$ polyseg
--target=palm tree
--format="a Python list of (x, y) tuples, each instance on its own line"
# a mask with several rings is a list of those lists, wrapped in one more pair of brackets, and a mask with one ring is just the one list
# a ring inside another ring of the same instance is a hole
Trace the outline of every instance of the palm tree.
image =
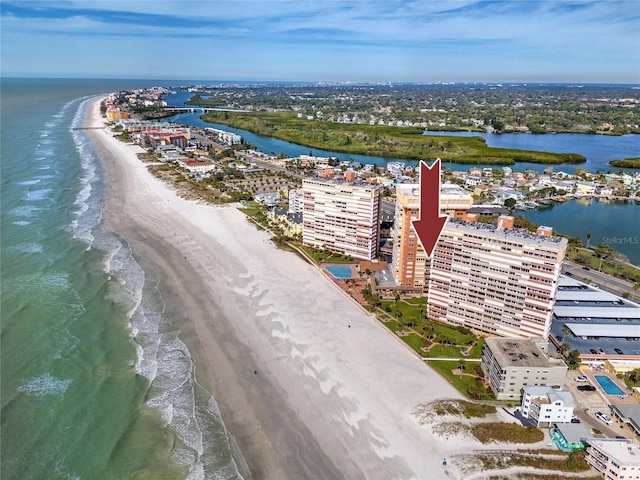
[(589, 247), (590, 241), (593, 235), (591, 234), (593, 233), (588, 233), (586, 234), (587, 242), (586, 248), (589, 249)]
[(561, 343), (564, 344), (564, 342), (566, 335), (570, 333), (571, 330), (570, 330), (568, 326), (564, 325), (566, 326), (563, 326), (562, 331), (563, 335)]

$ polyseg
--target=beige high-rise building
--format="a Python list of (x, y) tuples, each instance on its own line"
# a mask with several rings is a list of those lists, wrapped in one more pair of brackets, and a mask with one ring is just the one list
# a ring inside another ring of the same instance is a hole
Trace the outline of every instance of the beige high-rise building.
[[(419, 185), (399, 185), (397, 193), (393, 259), (392, 266), (397, 284), (411, 291), (422, 291), (428, 295), (428, 317), (434, 320), (467, 327), (481, 332), (503, 336), (524, 337), (547, 337), (550, 329), (555, 295), (567, 244), (566, 239), (550, 235), (547, 228), (541, 235), (513, 228), (513, 218), (503, 216), (496, 225), (463, 221), (467, 217), (462, 211), (463, 199), (458, 199), (460, 208), (453, 202), (447, 207), (454, 217), (447, 221), (431, 259), (427, 259), (409, 220), (418, 216)], [(447, 194), (441, 193), (441, 207), (447, 198)]]
[[(419, 213), (419, 200), (420, 188), (418, 184), (399, 184), (396, 189), (396, 199), (395, 218), (393, 236), (393, 254), (392, 267), (397, 283), (409, 290), (426, 293), (427, 286), (425, 279), (427, 260), (425, 253), (412, 226), (412, 221), (418, 219)], [(442, 184), (440, 194), (440, 210), (442, 214), (446, 214), (451, 218), (466, 218), (466, 211), (473, 206), (473, 198), (468, 192), (459, 186), (451, 184)]]
[(380, 208), (382, 185), (359, 182), (347, 182), (322, 178), (309, 178), (303, 180), (303, 244), (346, 254), (360, 259), (371, 260), (375, 258), (378, 249)]

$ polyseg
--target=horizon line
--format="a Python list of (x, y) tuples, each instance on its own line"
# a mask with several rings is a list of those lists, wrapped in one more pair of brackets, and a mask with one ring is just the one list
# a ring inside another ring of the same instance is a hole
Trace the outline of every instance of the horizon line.
[(490, 85), (526, 85), (530, 84), (543, 85), (559, 85), (582, 86), (586, 85), (593, 86), (597, 85), (640, 86), (640, 83), (621, 82), (544, 81), (540, 80), (520, 81), (500, 80), (452, 80), (448, 81), (436, 80), (364, 80), (360, 81), (348, 80), (268, 80), (246, 79), (207, 79), (161, 78), (127, 77), (100, 77), (66, 76), (0, 75), (0, 80), (80, 80), (113, 81), (144, 81), (163, 82), (220, 83), (289, 84), (304, 84), (315, 85), (319, 84), (346, 85), (386, 85), (395, 84), (418, 85), (465, 85), (469, 84)]

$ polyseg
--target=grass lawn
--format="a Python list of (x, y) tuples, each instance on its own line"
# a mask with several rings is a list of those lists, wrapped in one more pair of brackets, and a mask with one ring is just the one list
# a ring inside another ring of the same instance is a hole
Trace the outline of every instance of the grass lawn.
[(640, 281), (640, 268), (629, 265), (616, 266), (604, 259), (601, 266), (601, 259), (597, 257), (594, 251), (583, 248), (579, 249), (571, 249), (567, 251), (567, 256), (569, 260), (574, 261), (578, 255), (582, 256), (587, 255), (589, 258), (588, 266), (595, 270), (601, 269), (602, 272), (616, 277), (629, 279), (634, 278), (638, 281)]
[(242, 208), (239, 208), (239, 210), (249, 217), (253, 217), (254, 216), (260, 211), (264, 210), (263, 206), (254, 201), (247, 201)]
[(424, 297), (414, 297), (404, 300), (402, 301), (412, 306), (426, 306), (428, 300), (426, 296)]
[(394, 320), (390, 320), (386, 322), (384, 322), (384, 325), (392, 331), (395, 332), (399, 331), (404, 329), (404, 326)]
[(464, 375), (456, 376), (458, 375), (453, 375), (452, 371), (460, 366), (458, 361), (449, 361), (431, 360), (426, 362), (450, 382), (453, 386), (461, 392), (466, 395), (467, 389), (475, 384), (475, 378)]
[[(465, 396), (477, 399), (488, 400), (495, 400), (493, 393), (478, 381), (478, 377), (467, 375), (454, 375), (453, 370), (459, 368), (460, 361), (438, 360), (430, 360), (426, 362), (446, 379), (459, 391)], [(473, 373), (473, 371), (467, 363), (465, 373)]]
[(298, 247), (306, 253), (316, 264), (321, 263), (335, 263), (354, 264), (358, 262), (350, 257), (337, 254), (327, 251), (313, 248), (299, 244)]
[(485, 341), (484, 337), (480, 337), (469, 353), (466, 358), (481, 358), (482, 356), (482, 349), (485, 343)]
[(425, 354), (421, 349), (423, 345), (423, 339), (419, 336), (413, 333), (408, 333), (410, 334), (400, 337), (405, 343), (406, 343), (414, 350), (421, 355)]
[(475, 337), (472, 333), (462, 333), (455, 328), (448, 325), (441, 324), (436, 322), (431, 322), (436, 332), (446, 337), (451, 339), (452, 343), (456, 345), (467, 345), (472, 343)]
[(425, 354), (426, 356), (433, 357), (451, 357), (455, 358), (458, 357), (462, 357), (461, 348), (457, 346), (443, 345), (437, 344), (430, 348)]

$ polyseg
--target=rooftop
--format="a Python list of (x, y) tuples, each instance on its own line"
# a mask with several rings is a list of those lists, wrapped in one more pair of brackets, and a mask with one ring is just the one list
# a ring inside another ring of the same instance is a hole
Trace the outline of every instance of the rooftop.
[(588, 430), (583, 424), (577, 423), (558, 423), (556, 426), (560, 431), (567, 442), (573, 444), (577, 444), (589, 437), (590, 434)]
[(530, 385), (523, 387), (523, 391), (531, 395), (536, 398), (544, 398), (549, 401), (544, 403), (553, 403), (559, 400), (563, 403), (565, 407), (573, 407), (575, 406), (572, 395), (569, 391), (557, 390), (554, 389), (549, 386), (533, 386)]
[(471, 233), (477, 233), (487, 237), (503, 240), (514, 240), (520, 243), (537, 244), (544, 244), (556, 248), (562, 248), (567, 246), (567, 239), (557, 236), (548, 236), (538, 235), (525, 229), (500, 229), (496, 225), (478, 222), (469, 223), (458, 219), (449, 219), (444, 229), (451, 229), (460, 230)]
[(640, 466), (640, 450), (633, 444), (631, 440), (594, 438), (586, 439), (590, 445), (605, 454), (606, 456), (611, 457), (620, 463), (627, 465)]
[[(463, 200), (467, 204), (472, 205), (473, 200), (471, 194), (463, 188), (455, 184), (446, 183), (440, 185), (440, 201), (444, 202), (452, 200)], [(418, 202), (420, 194), (420, 184), (398, 184), (396, 192), (400, 196), (404, 197), (409, 201), (413, 201)]]
[(553, 366), (564, 365), (563, 361), (549, 359), (547, 355), (540, 347), (537, 342), (544, 341), (544, 340), (505, 338), (495, 338), (491, 337), (486, 339), (486, 344), (491, 350), (494, 356), (502, 367), (507, 368), (510, 366), (549, 367)]
[(348, 181), (341, 178), (328, 178), (322, 177), (316, 176), (318, 177), (311, 177), (303, 179), (303, 189), (305, 183), (327, 184), (336, 185), (343, 185), (345, 186), (363, 188), (369, 190), (382, 189), (382, 185), (375, 183), (369, 183), (359, 179)]
[(603, 324), (605, 323), (595, 324), (566, 323), (566, 325), (574, 335), (581, 337), (635, 337), (640, 335), (640, 329), (638, 324)]
[(608, 304), (604, 306), (581, 306), (578, 304), (573, 306), (561, 305), (556, 305), (554, 309), (555, 317), (562, 318), (589, 319), (593, 318), (604, 319), (640, 319), (640, 308), (628, 305), (620, 305), (612, 306)]

